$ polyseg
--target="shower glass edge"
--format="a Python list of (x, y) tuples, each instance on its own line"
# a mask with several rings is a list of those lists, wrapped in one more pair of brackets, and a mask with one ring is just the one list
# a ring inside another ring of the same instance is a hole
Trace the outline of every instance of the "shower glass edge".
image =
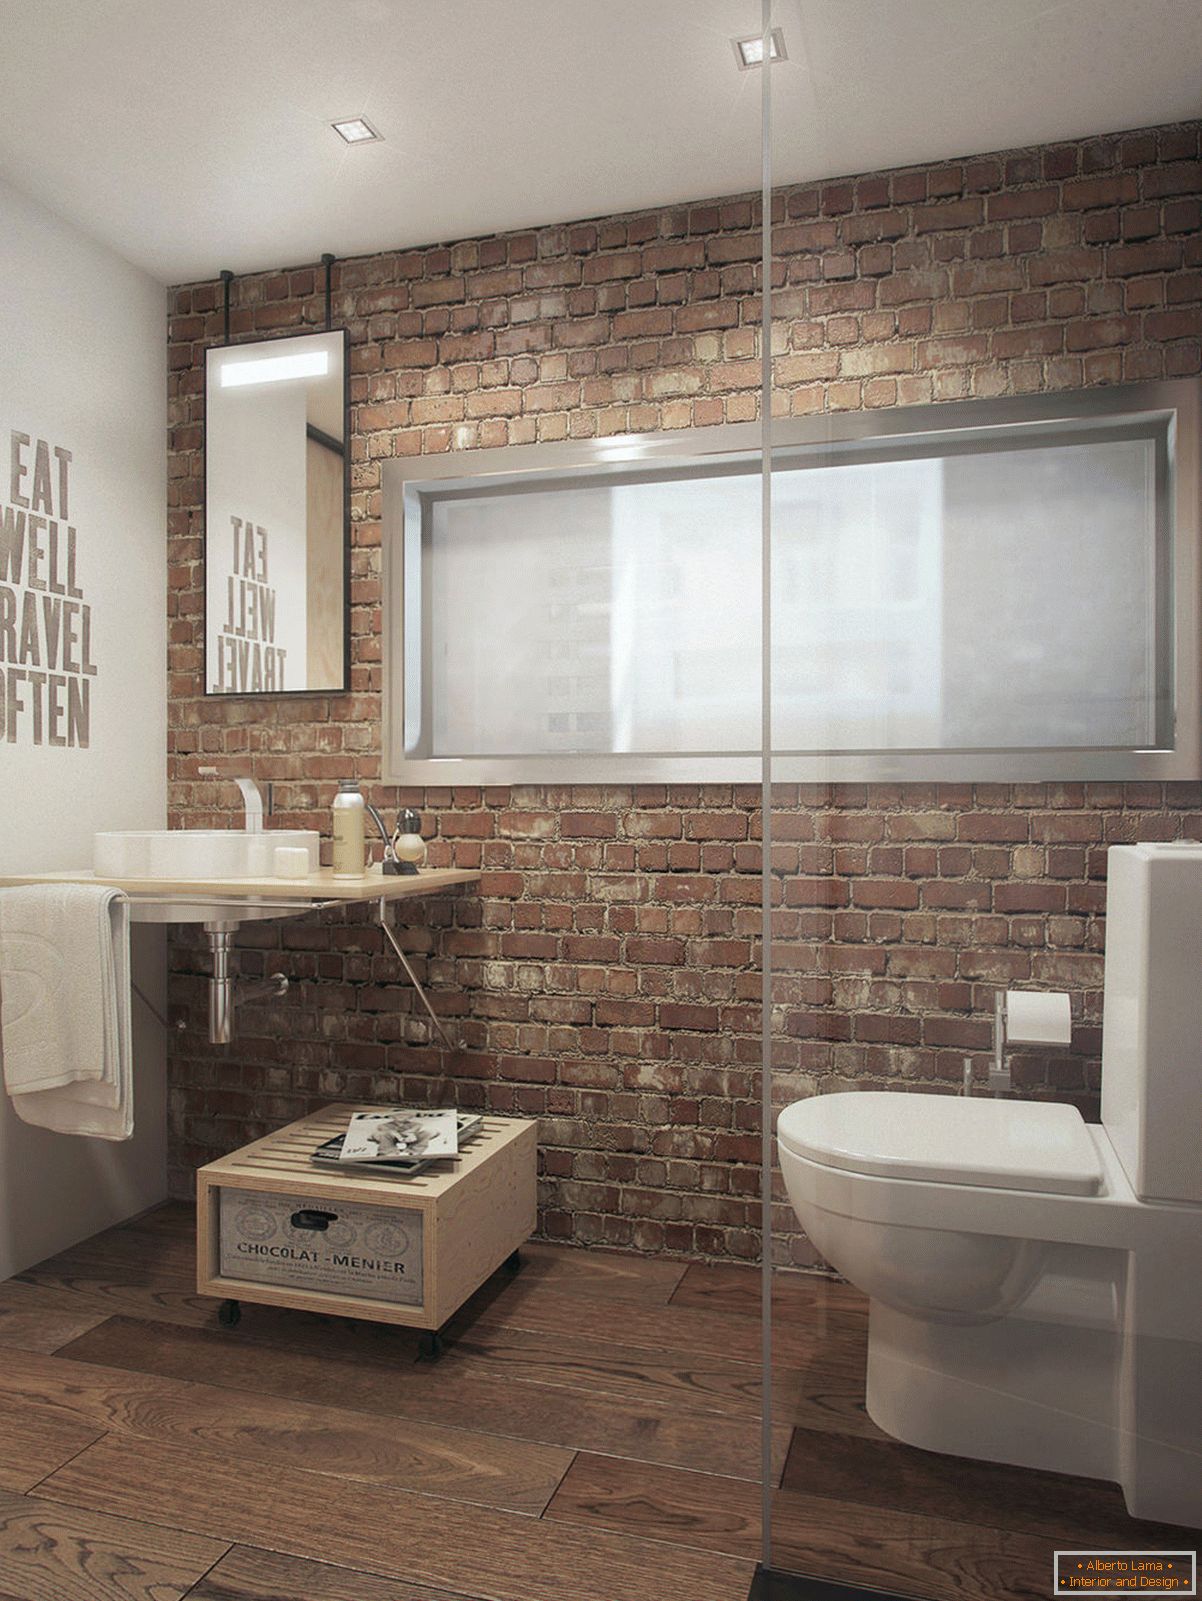
[[(1170, 473), (1149, 442), (1107, 411), (1107, 391), (1141, 378), (1142, 348), (1073, 362), (1070, 317), (1039, 298), (1051, 255), (1082, 243), (1082, 220), (1054, 186), (1077, 181), (1117, 138), (975, 153), (863, 175), (831, 172), (822, 99), (810, 90), (809, 63), (837, 60), (840, 6), (762, 0), (764, 57), (779, 29), (783, 54), (762, 71), (761, 542), (761, 1142), (763, 1497), (758, 1601), (850, 1601), (857, 1595), (932, 1601), (1022, 1601), (1057, 1590), (1056, 1552), (1194, 1552), (1199, 1532), (1181, 1522), (1150, 1523), (1131, 1462), (1164, 1444), (1124, 1414), (1145, 1371), (1185, 1358), (1177, 1343), (1130, 1324), (1136, 1252), (1109, 1242), (1069, 1254), (1050, 1206), (1026, 1232), (1010, 1211), (1056, 1190), (988, 1164), (975, 1146), (958, 1202), (982, 1222), (900, 1229), (892, 1221), (907, 1207), (943, 1205), (895, 1176), (870, 1224), (890, 1241), (847, 1258), (856, 1278), (873, 1277), (874, 1302), (831, 1270), (798, 1220), (783, 1183), (776, 1128), (782, 1109), (848, 1093), (889, 1092), (877, 1111), (920, 1094), (924, 1112), (1077, 1109), (1099, 1145), (1106, 864), (1110, 845), (1187, 837), (1197, 789), (1156, 774), (1132, 784), (1131, 751), (1166, 743), (1152, 712), (1164, 623), (1157, 528), (1183, 513), (1158, 478), (1197, 481), (1170, 440)], [(1012, 1090), (1000, 1106), (989, 1092), (998, 990), (1073, 991), (1071, 1045), (1012, 1051)], [(1122, 582), (1061, 588), (1062, 616), (1040, 615), (1039, 561), (1089, 533), (1093, 572), (1122, 572)], [(957, 1305), (948, 1243), (972, 1273), (991, 1278), (981, 1244), (1019, 1267), (988, 1307)], [(1099, 266), (1058, 297), (1093, 311), (1120, 291)], [(988, 243), (971, 218), (1023, 216)], [(1011, 362), (1024, 337), (1048, 356)], [(1033, 670), (1040, 633), (1061, 643)], [(1049, 417), (1101, 421), (1053, 433)], [(872, 6), (845, 8), (854, 29)], [(828, 1248), (830, 1220), (810, 1213)], [(1023, 211), (1037, 194), (1046, 223)], [(1114, 1437), (1111, 1460), (1090, 1435)], [(813, 1117), (797, 1123), (821, 1148)], [(939, 356), (960, 338), (968, 355)]]

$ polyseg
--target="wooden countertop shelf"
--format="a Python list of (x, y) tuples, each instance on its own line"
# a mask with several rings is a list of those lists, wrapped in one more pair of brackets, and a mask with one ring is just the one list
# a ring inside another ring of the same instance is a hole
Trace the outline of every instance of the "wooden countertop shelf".
[(0, 876), (0, 888), (24, 885), (79, 883), (99, 884), (123, 890), (132, 900), (178, 896), (196, 900), (207, 897), (289, 901), (298, 900), (362, 902), (382, 899), (391, 901), (436, 893), (480, 880), (481, 872), (462, 869), (423, 869), (414, 875), (387, 876), (375, 869), (353, 878), (335, 877), (331, 869), (325, 869), (300, 877), (122, 879), (97, 876), (87, 869)]

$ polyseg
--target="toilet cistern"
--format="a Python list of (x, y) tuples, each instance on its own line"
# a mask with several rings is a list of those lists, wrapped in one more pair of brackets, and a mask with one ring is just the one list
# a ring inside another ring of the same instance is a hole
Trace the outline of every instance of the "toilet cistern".
[[(1071, 1003), (1068, 993), (1058, 992), (999, 990), (995, 996), (993, 1055), (987, 1081), (988, 1089), (997, 1096), (1012, 1089), (1012, 1075), (1006, 1056), (1007, 1045), (1023, 1045), (1068, 1046), (1071, 1042)], [(969, 1075), (966, 1065), (965, 1081), (967, 1090)]]

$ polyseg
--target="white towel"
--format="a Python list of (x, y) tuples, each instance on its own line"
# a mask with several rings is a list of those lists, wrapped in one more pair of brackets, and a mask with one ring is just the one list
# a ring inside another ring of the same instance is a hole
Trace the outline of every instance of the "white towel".
[(5, 1088), (22, 1120), (59, 1132), (118, 1140), (129, 1139), (133, 1127), (129, 933), (129, 902), (121, 892), (107, 886), (77, 884), (18, 886), (0, 891), (0, 1038)]

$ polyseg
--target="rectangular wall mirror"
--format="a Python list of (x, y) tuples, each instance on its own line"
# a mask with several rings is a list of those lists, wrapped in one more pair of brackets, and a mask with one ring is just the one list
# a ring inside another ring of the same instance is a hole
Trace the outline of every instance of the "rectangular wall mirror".
[(205, 408), (205, 692), (210, 695), (342, 691), (348, 684), (349, 471), (347, 441), (347, 331), (333, 331), (216, 347), (206, 353)]

